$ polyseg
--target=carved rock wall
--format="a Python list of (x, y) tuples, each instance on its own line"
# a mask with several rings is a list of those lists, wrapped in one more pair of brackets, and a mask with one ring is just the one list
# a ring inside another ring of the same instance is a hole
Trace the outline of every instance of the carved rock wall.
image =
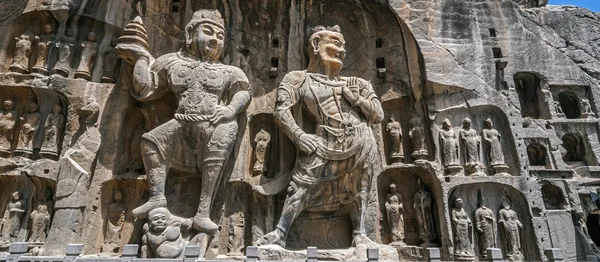
[[(346, 42), (343, 76), (356, 76), (370, 81), (385, 110), (383, 123), (372, 126), (384, 168), (371, 182), (365, 228), (372, 241), (393, 247), (391, 258), (420, 260), (425, 237), (431, 246), (440, 247), (443, 260), (456, 259), (452, 209), (455, 198), (462, 198), (467, 213), (474, 222), (479, 189), (486, 193), (481, 196), (498, 219), (504, 195), (510, 196), (511, 206), (522, 224), (521, 247), (524, 260), (546, 260), (544, 249), (561, 247), (568, 259), (584, 259), (586, 255), (599, 255), (594, 248), (577, 245), (584, 223), (595, 241), (598, 220), (597, 187), (586, 183), (598, 180), (600, 149), (598, 133), (600, 46), (596, 42), (600, 28), (600, 15), (581, 8), (546, 6), (546, 1), (450, 0), (435, 1), (413, 0), (366, 1), (302, 0), (287, 1), (115, 1), (33, 0), (7, 2), (0, 4), (0, 51), (0, 100), (13, 99), (17, 116), (26, 114), (28, 102), (37, 101), (42, 121), (29, 154), (18, 153), (16, 140), (3, 150), (0, 162), (0, 212), (4, 216), (14, 190), (21, 191), (26, 205), (18, 236), (10, 241), (26, 241), (29, 236), (28, 218), (41, 201), (42, 192), (49, 191), (54, 196), (51, 223), (46, 244), (36, 244), (46, 255), (61, 254), (68, 243), (84, 243), (85, 255), (117, 255), (126, 243), (141, 244), (144, 219), (135, 219), (130, 211), (148, 199), (147, 175), (141, 162), (141, 135), (173, 118), (178, 101), (172, 92), (153, 102), (139, 102), (131, 96), (133, 67), (123, 62), (111, 66), (112, 40), (120, 36), (127, 22), (141, 11), (148, 37), (149, 51), (155, 57), (178, 51), (184, 43), (185, 27), (196, 9), (218, 9), (224, 17), (226, 32), (223, 63), (241, 68), (251, 84), (252, 102), (238, 120), (238, 138), (223, 171), (225, 177), (211, 212), (211, 220), (220, 225), (218, 233), (207, 243), (206, 258), (234, 258), (265, 234), (276, 228), (286, 197), (286, 190), (265, 197), (255, 190), (292, 170), (297, 153), (294, 145), (273, 119), (278, 86), (286, 73), (307, 68), (311, 27), (339, 25)], [(302, 250), (314, 245), (321, 249), (341, 249), (340, 253), (320, 254), (324, 259), (352, 258), (352, 226), (345, 209), (334, 212), (303, 212), (294, 223), (288, 235), (288, 250)], [(165, 193), (170, 213), (185, 218), (194, 217), (202, 183), (199, 175), (169, 170)], [(480, 165), (467, 168), (465, 140), (458, 139), (458, 167), (443, 166), (442, 121), (448, 119), (458, 137), (467, 116), (480, 139), (476, 150)], [(404, 246), (394, 246), (387, 208), (389, 183), (396, 183), (404, 206)], [(51, 24), (53, 38), (46, 66), (48, 74), (15, 72), (15, 63), (33, 71), (39, 53), (36, 40), (45, 24)], [(421, 182), (431, 195), (432, 234), (422, 236), (414, 198)], [(57, 103), (64, 120), (58, 128), (55, 153), (44, 153), (43, 142), (50, 127), (44, 123)], [(481, 136), (488, 117), (500, 135), (498, 139), (505, 166), (492, 165), (490, 147)], [(116, 252), (105, 252), (110, 216), (116, 202), (126, 211), (117, 229), (120, 238)], [(254, 166), (257, 159), (257, 135), (262, 129), (271, 135), (262, 173), (255, 173)], [(392, 135), (386, 128), (391, 116), (400, 124), (403, 159), (392, 158)], [(413, 119), (419, 119), (425, 151), (415, 154)], [(295, 251), (274, 251), (269, 255), (283, 259), (299, 256)], [(91, 62), (88, 79), (76, 73), (81, 62)], [(31, 41), (31, 54), (16, 42), (24, 35)], [(473, 238), (475, 258), (482, 259), (478, 240)], [(183, 232), (184, 241), (192, 241), (197, 232)], [(16, 120), (15, 137), (21, 134), (22, 120)], [(19, 52), (29, 60), (16, 63)], [(67, 69), (61, 76), (52, 71), (57, 68)], [(115, 191), (124, 193), (119, 203), (115, 198)], [(0, 252), (5, 251), (8, 242), (0, 242)], [(498, 236), (499, 248), (507, 239)], [(96, 53), (85, 48), (97, 44)], [(90, 31), (96, 35), (95, 40), (88, 39)], [(579, 217), (585, 217), (588, 222), (578, 223)]]

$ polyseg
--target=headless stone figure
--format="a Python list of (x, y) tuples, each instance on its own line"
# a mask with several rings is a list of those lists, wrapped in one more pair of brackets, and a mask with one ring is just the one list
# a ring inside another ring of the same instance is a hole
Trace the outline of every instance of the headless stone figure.
[(200, 10), (194, 13), (185, 30), (185, 45), (180, 51), (164, 55), (154, 60), (142, 42), (126, 42), (131, 40), (123, 37), (115, 49), (124, 60), (135, 64), (132, 82), (134, 97), (140, 101), (148, 101), (158, 99), (169, 90), (175, 94), (179, 103), (173, 119), (144, 134), (142, 138), (142, 155), (150, 189), (150, 198), (146, 203), (132, 211), (134, 217), (142, 217), (155, 208), (167, 206), (167, 200), (164, 194), (168, 168), (190, 173), (202, 173), (202, 179), (198, 209), (192, 223), (196, 230), (209, 234), (215, 234), (220, 227), (210, 219), (212, 204), (222, 177), (222, 169), (231, 152), (237, 138), (238, 129), (237, 116), (246, 109), (251, 99), (249, 82), (245, 74), (238, 68), (220, 63), (224, 44), (225, 34), (224, 21), (219, 12), (215, 10)]
[(31, 222), (31, 234), (27, 242), (45, 242), (50, 225), (50, 214), (46, 205), (40, 204), (37, 209), (32, 212), (30, 216)]

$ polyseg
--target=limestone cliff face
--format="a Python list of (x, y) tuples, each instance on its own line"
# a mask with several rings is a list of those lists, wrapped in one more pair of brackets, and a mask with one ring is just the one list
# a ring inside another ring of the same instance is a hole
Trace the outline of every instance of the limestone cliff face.
[[(62, 105), (63, 125), (59, 127), (56, 150), (45, 154), (41, 147), (46, 138), (45, 125), (35, 132), (33, 147), (25, 153), (18, 152), (16, 141), (0, 147), (0, 215), (4, 215), (13, 191), (21, 191), (28, 207), (18, 235), (7, 241), (0, 234), (0, 253), (12, 242), (28, 240), (28, 216), (39, 204), (48, 202), (41, 192), (50, 192), (55, 196), (47, 244), (34, 244), (46, 249), (40, 253), (61, 255), (67, 243), (83, 243), (89, 256), (103, 252), (107, 234), (113, 235), (111, 247), (118, 246), (115, 256), (125, 244), (141, 244), (144, 219), (134, 219), (130, 211), (148, 199), (147, 177), (141, 161), (141, 134), (171, 120), (179, 102), (172, 92), (153, 102), (139, 102), (132, 95), (133, 66), (122, 61), (114, 64), (108, 58), (115, 57), (112, 40), (121, 36), (128, 21), (141, 14), (151, 55), (156, 58), (182, 49), (186, 26), (196, 9), (217, 9), (223, 16), (226, 31), (223, 63), (241, 68), (251, 84), (252, 103), (240, 116), (236, 143), (224, 168), (225, 179), (211, 213), (211, 220), (220, 225), (219, 233), (206, 242), (206, 258), (232, 257), (276, 227), (286, 197), (285, 193), (259, 194), (257, 189), (292, 171), (298, 150), (273, 119), (278, 87), (288, 72), (306, 69), (311, 48), (308, 39), (315, 25), (339, 26), (346, 42), (343, 75), (360, 77), (370, 82), (384, 109), (384, 123), (372, 126), (384, 169), (371, 180), (366, 227), (369, 238), (380, 244), (392, 244), (393, 235), (386, 207), (390, 183), (396, 184), (404, 202), (404, 246), (385, 246), (384, 259), (422, 260), (423, 246), (439, 246), (443, 260), (455, 259), (456, 233), (451, 214), (457, 197), (464, 201), (464, 210), (472, 220), (481, 198), (497, 217), (506, 198), (522, 223), (522, 258), (526, 260), (546, 260), (545, 249), (560, 248), (570, 260), (600, 255), (593, 241), (599, 245), (600, 229), (593, 182), (600, 177), (600, 145), (598, 113), (600, 106), (600, 14), (572, 6), (548, 6), (546, 0), (372, 0), (345, 1), (331, 0), (174, 0), (154, 1), (132, 0), (25, 0), (0, 2), (0, 100), (14, 100), (17, 115), (24, 116), (29, 102), (37, 102), (43, 123), (56, 104)], [(366, 251), (352, 247), (351, 223), (344, 208), (335, 213), (303, 212), (289, 231), (288, 249), (304, 249), (308, 246), (340, 250), (322, 255), (321, 259), (363, 259)], [(166, 194), (171, 214), (187, 218), (194, 217), (202, 183), (198, 175), (169, 170)], [(469, 172), (465, 159), (470, 153), (463, 138), (456, 139), (458, 168), (445, 167), (445, 134), (453, 130), (459, 138), (468, 117), (479, 138), (476, 142), (480, 166)], [(431, 197), (432, 235), (420, 234), (414, 195), (422, 184)], [(39, 44), (45, 24), (52, 25), (52, 43), (46, 65), (48, 73), (34, 73)], [(265, 173), (254, 175), (256, 136), (263, 129), (272, 137), (265, 158)], [(386, 128), (392, 117), (398, 122), (404, 154), (400, 161), (390, 159), (392, 134)], [(299, 251), (261, 249), (263, 258), (302, 258), (305, 254)], [(110, 205), (126, 211), (121, 225), (107, 233)], [(98, 104), (97, 121), (89, 122), (80, 112), (94, 100)], [(77, 78), (75, 72), (81, 61), (93, 60), (89, 79)], [(91, 31), (96, 34), (97, 52), (93, 57), (82, 51)], [(484, 130), (498, 130), (498, 143), (494, 144), (482, 138)], [(498, 235), (498, 246), (507, 258), (506, 237)], [(493, 155), (502, 152), (504, 165), (492, 166)], [(195, 230), (182, 234), (185, 241), (198, 241)], [(484, 254), (474, 233), (474, 257)], [(414, 153), (417, 138), (423, 139), (422, 152)], [(52, 71), (60, 65), (68, 70), (61, 75)], [(32, 70), (15, 72), (13, 63)], [(27, 53), (27, 43), (17, 41), (29, 38), (32, 52)], [(114, 200), (115, 191), (123, 192), (121, 201)], [(105, 72), (118, 72), (112, 82)], [(23, 127), (16, 121), (15, 138)], [(453, 127), (442, 129), (445, 118)], [(488, 119), (494, 127), (484, 125)], [(584, 234), (587, 225), (590, 237)]]

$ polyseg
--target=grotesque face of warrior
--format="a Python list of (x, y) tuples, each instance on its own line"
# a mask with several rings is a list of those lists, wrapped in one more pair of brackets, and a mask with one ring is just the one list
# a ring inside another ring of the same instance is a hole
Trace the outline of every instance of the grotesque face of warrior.
[(192, 49), (190, 52), (197, 54), (202, 61), (219, 61), (221, 57), (224, 46), (224, 29), (217, 25), (209, 22), (201, 22), (196, 27), (192, 26), (188, 26), (186, 29), (186, 42), (191, 43), (188, 47)]
[(156, 213), (151, 215), (150, 218), (150, 228), (155, 232), (163, 232), (166, 228), (168, 224), (169, 215), (165, 212), (158, 212)]
[(340, 33), (329, 31), (324, 31), (317, 33), (321, 36), (312, 39), (312, 44), (314, 51), (318, 56), (320, 60), (322, 65), (327, 68), (337, 68), (341, 69), (343, 65), (343, 61), (345, 57), (346, 52), (345, 47), (345, 41), (343, 35)]

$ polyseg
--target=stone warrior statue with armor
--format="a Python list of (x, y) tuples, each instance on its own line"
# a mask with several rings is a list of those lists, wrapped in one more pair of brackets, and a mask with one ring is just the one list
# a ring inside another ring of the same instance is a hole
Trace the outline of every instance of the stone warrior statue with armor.
[(132, 95), (139, 101), (146, 101), (158, 99), (170, 89), (179, 101), (177, 110), (173, 119), (144, 134), (141, 145), (144, 165), (148, 178), (150, 189), (150, 197), (148, 202), (133, 210), (133, 216), (144, 217), (153, 209), (167, 206), (167, 200), (164, 193), (167, 173), (169, 168), (185, 172), (202, 174), (202, 181), (199, 205), (197, 213), (193, 219), (193, 227), (198, 231), (213, 235), (220, 227), (210, 219), (210, 210), (222, 176), (222, 170), (236, 140), (238, 131), (237, 115), (246, 109), (251, 99), (249, 81), (241, 69), (220, 63), (224, 46), (225, 32), (223, 19), (217, 10), (199, 10), (194, 13), (191, 20), (185, 28), (185, 43), (180, 51), (164, 55), (155, 60), (141, 41), (131, 41), (132, 37), (126, 38), (121, 37), (120, 42), (116, 48), (119, 55), (125, 60), (134, 64)]
[[(384, 116), (381, 104), (370, 83), (357, 77), (343, 77), (339, 75), (346, 54), (344, 38), (338, 26), (327, 28), (318, 25), (309, 39), (309, 64), (307, 70), (290, 72), (283, 79), (278, 89), (274, 117), (277, 124), (294, 143), (298, 150), (296, 161), (290, 179), (287, 197), (276, 229), (257, 241), (258, 245), (276, 244), (285, 247), (287, 234), (294, 220), (304, 211), (326, 212), (339, 209), (341, 205), (348, 205), (353, 226), (354, 244), (369, 243), (365, 228), (368, 194), (373, 176), (381, 170), (381, 162), (371, 125), (382, 121)], [(314, 130), (303, 125), (302, 112), (304, 108), (315, 122)]]

